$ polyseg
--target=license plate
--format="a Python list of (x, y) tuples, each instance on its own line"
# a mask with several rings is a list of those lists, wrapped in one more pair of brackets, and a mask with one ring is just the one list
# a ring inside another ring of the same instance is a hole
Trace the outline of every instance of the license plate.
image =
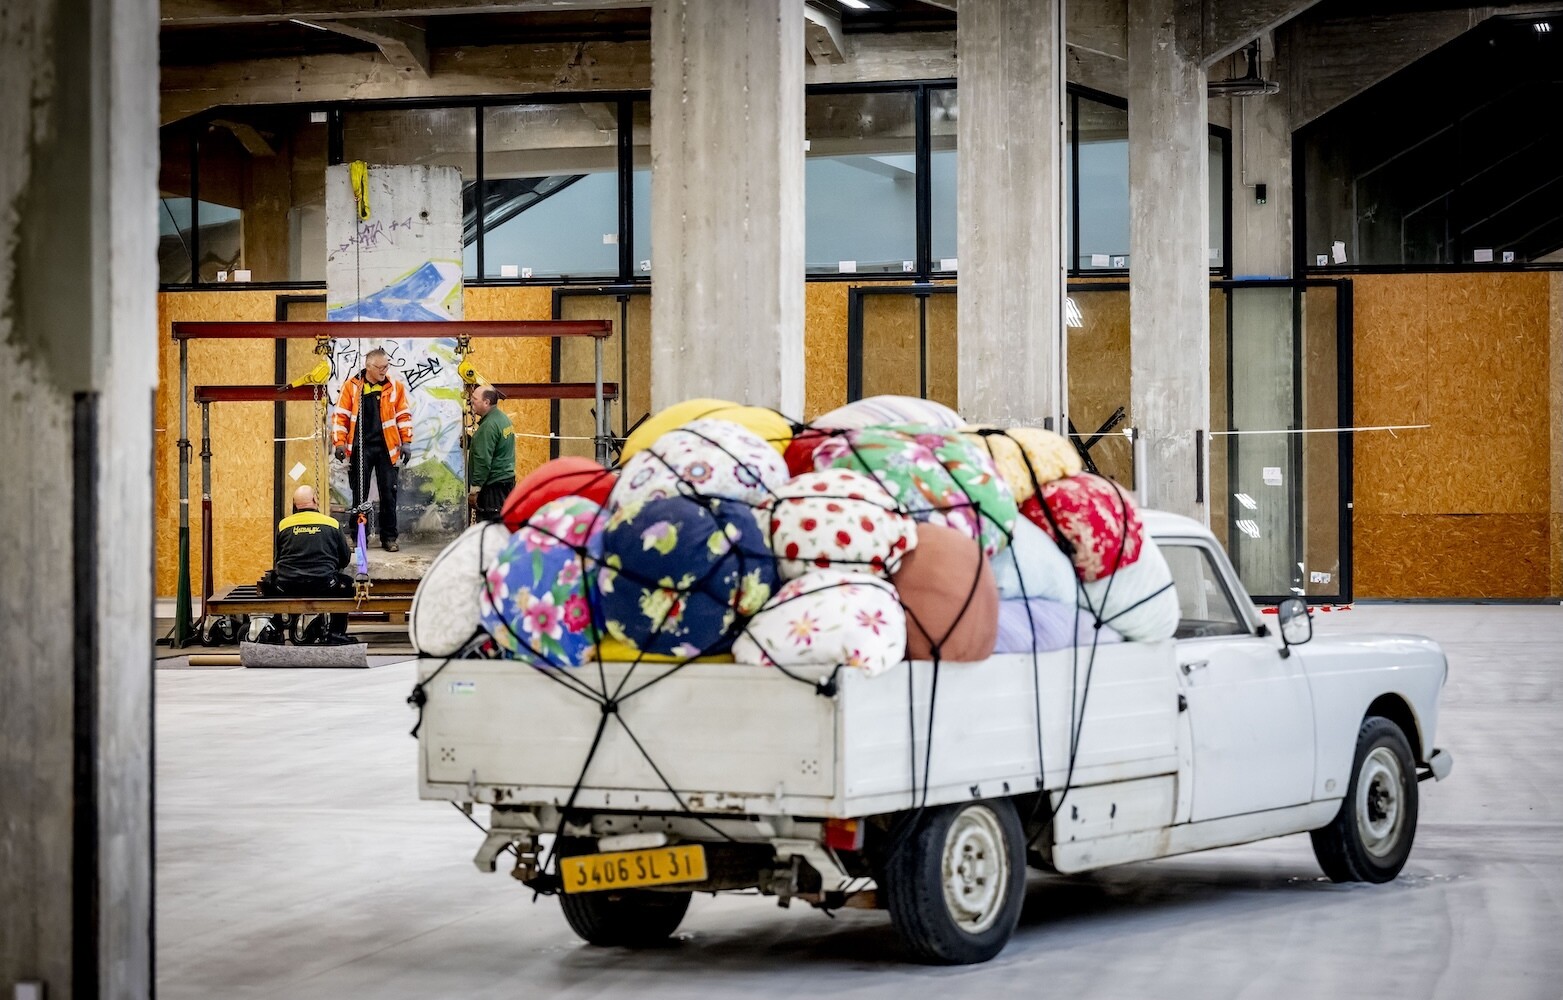
[(702, 845), (686, 845), (643, 850), (574, 856), (560, 859), (559, 864), (565, 892), (578, 893), (702, 881), (708, 878), (704, 850)]

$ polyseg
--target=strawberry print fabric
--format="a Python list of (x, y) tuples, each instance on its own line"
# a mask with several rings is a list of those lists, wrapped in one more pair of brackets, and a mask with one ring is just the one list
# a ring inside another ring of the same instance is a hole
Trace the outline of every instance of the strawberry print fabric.
[(876, 481), (851, 470), (838, 469), (805, 474), (781, 486), (776, 497), (757, 512), (768, 533), (782, 580), (792, 580), (816, 569), (834, 568), (888, 577), (916, 542), (915, 523), (896, 509), (894, 502)]
[(843, 468), (872, 475), (898, 506), (919, 521), (951, 527), (981, 542), (984, 553), (990, 558), (1005, 547), (1019, 512), (1013, 496), (986, 454), (953, 431), (924, 427), (870, 427), (827, 438), (813, 453), (818, 469)]
[(485, 570), (481, 604), (481, 624), (507, 658), (525, 660), (541, 667), (575, 667), (593, 658), (602, 635), (600, 617), (595, 604), (588, 557), (581, 554), (604, 529), (603, 509), (595, 503), (582, 497), (566, 497), (544, 504), (519, 531), (513, 534)]
[(789, 479), (784, 458), (767, 442), (747, 428), (725, 420), (699, 419), (661, 436), (650, 447), (632, 457), (622, 470), (619, 482), (609, 502), (610, 511), (654, 500), (686, 495), (729, 499), (756, 505), (771, 497), (773, 490)]
[(751, 509), (737, 502), (674, 497), (616, 510), (592, 550), (602, 556), (596, 580), (607, 633), (632, 649), (686, 659), (727, 652), (740, 626), (769, 600), (778, 584), (774, 559)]
[[(1068, 544), (1073, 546), (1072, 560), (1081, 582), (1094, 582), (1131, 565), (1139, 558), (1144, 539), (1143, 525), (1128, 491), (1101, 476), (1084, 473), (1043, 485), (1042, 497)], [(1058, 536), (1037, 498), (1033, 497), (1021, 505), (1021, 513), (1056, 541)]]
[(733, 654), (738, 662), (775, 666), (838, 665), (862, 670), (871, 675), (881, 674), (905, 658), (906, 619), (893, 586), (882, 578), (863, 573), (828, 569), (814, 571), (787, 582), (734, 643)]

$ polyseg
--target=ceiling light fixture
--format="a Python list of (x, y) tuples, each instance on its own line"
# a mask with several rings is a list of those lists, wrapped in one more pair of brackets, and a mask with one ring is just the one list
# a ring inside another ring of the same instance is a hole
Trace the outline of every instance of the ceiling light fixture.
[(1534, 27), (1535, 31), (1539, 33), (1549, 33), (1551, 29), (1550, 22), (1535, 22)]
[(844, 6), (860, 10), (866, 10), (871, 9), (870, 4), (862, 0), (838, 0)]
[(322, 31), (330, 31), (330, 29), (321, 25), (308, 21), (295, 18), (289, 18), (290, 22), (298, 25)]

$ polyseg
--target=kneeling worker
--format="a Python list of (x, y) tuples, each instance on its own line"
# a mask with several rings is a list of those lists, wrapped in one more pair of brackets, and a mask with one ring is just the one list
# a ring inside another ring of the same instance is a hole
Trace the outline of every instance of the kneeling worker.
[(513, 427), (509, 419), (498, 407), (499, 392), (491, 388), (476, 388), (472, 393), (472, 407), (479, 420), (469, 446), (471, 467), (469, 505), (475, 507), (478, 521), (498, 520), (505, 501), (515, 484), (515, 443)]
[[(281, 597), (352, 597), (354, 592), (353, 580), (341, 571), (351, 562), (352, 554), (336, 519), (320, 512), (314, 490), (308, 486), (300, 486), (293, 495), (293, 514), (279, 522), (277, 532), (277, 553), (275, 567), (262, 576), (257, 586), (264, 596)], [(346, 642), (347, 614), (330, 614), (327, 641)]]

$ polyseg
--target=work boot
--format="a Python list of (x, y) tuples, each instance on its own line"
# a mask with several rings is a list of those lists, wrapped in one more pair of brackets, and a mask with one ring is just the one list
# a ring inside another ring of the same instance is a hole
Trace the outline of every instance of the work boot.
[(387, 540), (383, 540), (382, 545), (383, 549), (388, 552), (395, 552), (399, 551), (399, 543), (394, 539), (389, 539)]

